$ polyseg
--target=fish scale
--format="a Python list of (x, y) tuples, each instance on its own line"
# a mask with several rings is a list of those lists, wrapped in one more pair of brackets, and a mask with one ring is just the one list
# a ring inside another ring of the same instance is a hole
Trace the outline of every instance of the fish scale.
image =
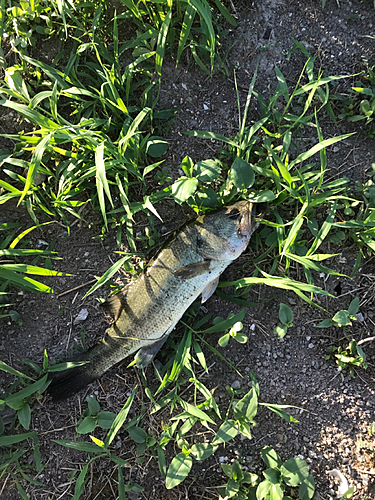
[(118, 294), (112, 297), (102, 306), (113, 315), (114, 321), (107, 331), (105, 337), (85, 353), (77, 355), (72, 361), (87, 361), (87, 364), (51, 374), (52, 381), (48, 389), (54, 400), (62, 399), (80, 390), (86, 385), (99, 377), (106, 371), (129, 355), (136, 353), (135, 362), (140, 368), (146, 366), (156, 354), (189, 306), (202, 294), (204, 301), (210, 297), (216, 288), (219, 276), (246, 248), (254, 228), (251, 222), (251, 213), (252, 205), (246, 201), (241, 201), (216, 213), (200, 218), (194, 223), (182, 229), (172, 241), (164, 247), (141, 275)]

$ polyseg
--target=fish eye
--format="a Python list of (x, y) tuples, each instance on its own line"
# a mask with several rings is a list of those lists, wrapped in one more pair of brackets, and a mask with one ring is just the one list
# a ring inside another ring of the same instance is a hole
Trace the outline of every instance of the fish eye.
[(234, 220), (238, 219), (238, 218), (240, 215), (240, 211), (237, 209), (235, 208), (233, 209), (227, 214), (229, 218)]

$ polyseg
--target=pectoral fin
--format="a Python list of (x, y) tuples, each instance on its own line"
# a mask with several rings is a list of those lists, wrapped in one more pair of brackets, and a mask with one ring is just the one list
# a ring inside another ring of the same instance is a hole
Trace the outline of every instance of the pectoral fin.
[(181, 279), (191, 279), (201, 275), (209, 271), (210, 265), (210, 260), (203, 260), (201, 261), (184, 266), (178, 269), (173, 272), (174, 276)]
[(124, 292), (121, 292), (108, 298), (105, 302), (101, 304), (101, 307), (106, 316), (109, 316), (112, 322), (116, 322), (120, 315), (124, 304), (126, 301)]
[(166, 341), (169, 335), (165, 335), (162, 339), (148, 346), (142, 348), (137, 352), (131, 365), (135, 364), (139, 369), (145, 368), (154, 358)]
[(201, 302), (204, 303), (212, 296), (216, 289), (219, 281), (219, 277), (217, 277), (206, 286), (202, 292), (202, 298)]

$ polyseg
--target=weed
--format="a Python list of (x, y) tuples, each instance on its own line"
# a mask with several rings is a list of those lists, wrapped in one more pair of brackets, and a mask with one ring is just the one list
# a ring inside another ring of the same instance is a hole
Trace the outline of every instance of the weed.
[(358, 313), (359, 307), (359, 298), (356, 298), (351, 301), (348, 310), (340, 310), (334, 315), (332, 319), (328, 319), (324, 320), (317, 325), (315, 325), (319, 328), (328, 328), (332, 326), (339, 327), (351, 326), (353, 321), (357, 320), (356, 314)]
[(291, 309), (286, 304), (280, 303), (279, 310), (279, 319), (281, 323), (281, 324), (276, 326), (274, 330), (274, 332), (280, 339), (284, 337), (285, 336), (287, 332), (287, 328), (293, 326), (293, 313)]
[(357, 343), (353, 338), (349, 343), (346, 349), (343, 349), (340, 345), (339, 347), (333, 346), (330, 350), (329, 354), (324, 358), (327, 360), (334, 358), (338, 366), (339, 370), (343, 370), (348, 368), (351, 376), (354, 376), (354, 368), (357, 367), (367, 368), (366, 356), (364, 352), (361, 347), (357, 345)]
[(362, 73), (362, 81), (357, 81), (355, 85), (350, 89), (350, 94), (346, 95), (340, 94), (336, 96), (337, 101), (340, 112), (338, 116), (339, 120), (345, 118), (350, 122), (364, 121), (365, 127), (365, 132), (371, 137), (375, 137), (375, 71), (375, 67), (367, 64), (365, 69)]
[[(357, 440), (357, 446), (358, 446), (371, 452), (375, 452), (375, 442), (366, 440)], [(368, 429), (368, 433), (370, 437), (375, 435), (375, 422), (374, 422), (372, 423), (371, 423)]]
[[(118, 468), (118, 492), (120, 498), (125, 498), (125, 492), (131, 490), (139, 492), (143, 490), (139, 485), (132, 483), (125, 485), (122, 467), (127, 467), (128, 463), (124, 460), (114, 455), (110, 448), (112, 442), (123, 425), (131, 407), (134, 399), (136, 387), (132, 392), (122, 409), (113, 421), (105, 438), (103, 441), (91, 435), (90, 436), (92, 443), (63, 440), (56, 440), (55, 442), (66, 447), (90, 453), (92, 457), (83, 467), (77, 478), (75, 486), (74, 498), (79, 499), (87, 481), (86, 477), (90, 464), (94, 461), (105, 457), (117, 464)], [(97, 409), (96, 403), (91, 403), (93, 412)]]
[[(221, 347), (225, 347), (228, 343), (231, 338), (242, 344), (247, 342), (248, 337), (241, 332), (243, 328), (242, 322), (238, 321), (232, 326), (228, 332), (221, 336), (218, 342)], [(219, 323), (224, 319), (218, 316), (214, 319), (213, 324)], [(234, 316), (233, 312), (228, 315), (228, 320), (232, 319)]]
[[(288, 498), (295, 498), (299, 500), (309, 500), (313, 497), (315, 489), (314, 479), (309, 473), (309, 468), (306, 462), (300, 458), (292, 458), (283, 463), (273, 448), (266, 446), (260, 452), (262, 458), (269, 468), (262, 472), (265, 479), (263, 480), (255, 474), (244, 471), (238, 461), (234, 461), (232, 465), (226, 464), (221, 464), (223, 471), (229, 479), (228, 483), (224, 486), (217, 488), (222, 497), (231, 498), (235, 500), (280, 500)], [(284, 494), (290, 492), (290, 497)]]
[(100, 406), (97, 400), (93, 397), (87, 397), (86, 400), (88, 404), (88, 408), (83, 412), (82, 417), (77, 424), (77, 434), (86, 434), (90, 433), (98, 426), (103, 429), (109, 429), (117, 415), (112, 412), (106, 411), (100, 411)]

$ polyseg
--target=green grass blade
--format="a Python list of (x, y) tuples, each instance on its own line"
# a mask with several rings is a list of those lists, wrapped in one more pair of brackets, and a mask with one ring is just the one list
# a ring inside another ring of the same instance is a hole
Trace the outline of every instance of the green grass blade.
[(31, 265), (18, 263), (16, 264), (0, 264), (0, 276), (3, 269), (18, 272), (35, 275), (48, 276), (72, 276), (71, 274), (67, 274), (62, 272), (55, 271)]
[(120, 259), (107, 270), (98, 280), (96, 284), (92, 287), (90, 289), (84, 296), (83, 299), (85, 298), (99, 288), (109, 281), (114, 274), (119, 270), (126, 261), (130, 260), (131, 256), (128, 255)]
[(25, 378), (29, 380), (33, 380), (32, 378), (26, 375), (10, 366), (5, 363), (6, 362), (0, 361), (0, 370), (16, 376), (21, 378)]
[(320, 229), (311, 246), (307, 251), (306, 256), (309, 256), (314, 254), (324, 240), (328, 234), (332, 226), (337, 208), (337, 201), (335, 201), (327, 218)]
[(157, 42), (156, 56), (155, 60), (156, 64), (156, 70), (161, 77), (161, 71), (166, 45), (166, 40), (172, 15), (172, 9), (170, 9), (167, 14), (162, 24), (159, 34)]
[(206, 0), (198, 1), (200, 0), (190, 0), (191, 4), (195, 7), (201, 19), (201, 24), (205, 26), (206, 30), (206, 41), (207, 45), (210, 50), (211, 73), (214, 66), (215, 44), (215, 34), (214, 29), (212, 23), (212, 17), (210, 7)]
[(106, 171), (104, 159), (104, 142), (103, 142), (97, 146), (95, 150), (96, 181), (97, 190), (100, 207), (105, 224), (107, 229), (107, 220), (106, 213), (104, 196), (104, 192), (106, 193), (107, 197), (113, 209), (114, 207), (108, 183), (106, 175)]
[(343, 276), (347, 275), (340, 273), (318, 263), (315, 259), (307, 257), (302, 257), (292, 254), (285, 252), (285, 256), (290, 259), (301, 264), (304, 268), (311, 269), (318, 272), (332, 275)]
[(51, 140), (53, 132), (43, 138), (37, 145), (34, 151), (30, 162), (24, 189), (19, 200), (18, 206), (27, 194), (33, 182), (34, 178), (39, 168), (43, 155)]
[(282, 247), (282, 250), (281, 259), (284, 257), (285, 253), (289, 251), (290, 248), (294, 243), (296, 239), (300, 229), (303, 223), (304, 214), (308, 208), (308, 204), (304, 203), (298, 215), (295, 219), (293, 224), (289, 232), (286, 240)]
[(43, 115), (37, 111), (32, 109), (27, 106), (16, 103), (12, 101), (6, 100), (1, 100), (0, 104), (4, 106), (12, 109), (28, 120), (32, 123), (41, 127), (47, 130), (55, 130), (59, 128), (59, 125), (47, 118)]
[(127, 417), (129, 411), (132, 405), (135, 396), (137, 385), (133, 390), (131, 394), (123, 407), (116, 417), (105, 439), (105, 448), (108, 448), (118, 432), (124, 423)]
[(255, 82), (256, 80), (258, 67), (256, 66), (250, 85), (248, 91), (245, 107), (242, 121), (240, 129), (240, 142), (242, 142), (242, 140), (246, 123), (247, 119), (247, 116), (250, 103), (254, 88)]
[(240, 144), (226, 137), (216, 133), (212, 132), (191, 130), (192, 131), (187, 131), (183, 132), (184, 134), (189, 135), (200, 138), (207, 139), (211, 139), (218, 140), (238, 148), (240, 147)]
[(17, 435), (7, 436), (1, 436), (0, 439), (0, 446), (10, 446), (35, 436), (35, 432), (33, 431), (34, 432), (30, 432)]
[(21, 275), (16, 272), (10, 270), (6, 270), (3, 266), (0, 266), (0, 278), (5, 280), (9, 280), (13, 284), (18, 287), (22, 289), (34, 292), (40, 292), (53, 293), (53, 289), (46, 285), (26, 276)]
[(188, 38), (194, 19), (196, 12), (196, 8), (190, 3), (188, 3), (185, 14), (181, 31), (177, 54), (176, 59), (176, 67), (180, 59), (182, 53), (186, 45), (186, 41)]
[(14, 394), (11, 395), (6, 398), (6, 404), (11, 408), (15, 409), (19, 409), (23, 404), (23, 399), (24, 399), (39, 391), (43, 389), (46, 384), (48, 375), (45, 375), (43, 378), (37, 381)]
[(338, 142), (347, 138), (355, 133), (350, 133), (348, 134), (343, 134), (343, 135), (324, 140), (320, 142), (314, 146), (309, 150), (305, 152), (300, 154), (297, 158), (290, 163), (289, 168), (290, 169), (297, 164), (301, 162), (306, 160), (318, 152), (327, 147)]
[(215, 0), (215, 3), (217, 7), (220, 12), (225, 18), (232, 26), (237, 27), (237, 23), (224, 4), (219, 0)]
[(208, 76), (211, 76), (211, 74), (209, 70), (206, 67), (198, 55), (196, 49), (196, 45), (193, 43), (191, 43), (190, 46), (191, 51), (194, 59), (197, 64), (202, 70), (208, 74)]

